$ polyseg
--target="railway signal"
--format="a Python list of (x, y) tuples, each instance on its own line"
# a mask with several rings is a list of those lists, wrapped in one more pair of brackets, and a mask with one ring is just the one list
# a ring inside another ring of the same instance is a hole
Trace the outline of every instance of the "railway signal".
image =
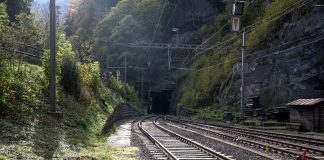
[(240, 18), (238, 17), (233, 17), (232, 20), (232, 31), (237, 32), (240, 30)]
[[(244, 98), (244, 91), (245, 93), (244, 85), (245, 81), (244, 83), (244, 60), (245, 42), (246, 35), (244, 29), (242, 36), (242, 40), (241, 59), (241, 85), (240, 90), (241, 94), (240, 105), (240, 114), (241, 120), (244, 116), (243, 114)], [(244, 11), (244, 1), (236, 1), (233, 5), (232, 16), (233, 14), (232, 21), (232, 31), (237, 32), (241, 31), (240, 30), (240, 19), (241, 18), (237, 17), (243, 15)]]
[(237, 32), (240, 30), (240, 20), (239, 16), (243, 15), (244, 11), (244, 2), (242, 1), (238, 1), (234, 3), (233, 2), (232, 16), (233, 14), (232, 21), (232, 31)]
[(244, 2), (242, 1), (237, 2), (233, 3), (233, 8), (232, 12), (233, 16), (238, 16), (243, 15), (244, 9)]

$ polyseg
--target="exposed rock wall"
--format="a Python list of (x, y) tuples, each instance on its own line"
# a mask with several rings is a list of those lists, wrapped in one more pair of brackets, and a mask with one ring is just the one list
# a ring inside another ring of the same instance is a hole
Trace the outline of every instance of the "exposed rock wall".
[(186, 31), (193, 31), (198, 29), (202, 24), (211, 23), (213, 22), (214, 15), (218, 12), (219, 12), (219, 8), (221, 8), (226, 4), (221, 1), (217, 2), (220, 4), (212, 6), (209, 0), (170, 0), (170, 2), (174, 4), (174, 7), (177, 7), (170, 20), (171, 27), (176, 27), (180, 28), (180, 31)]
[[(276, 37), (265, 41), (260, 45), (264, 45), (268, 48), (279, 46), (282, 47), (252, 55), (246, 58), (246, 64), (248, 64), (248, 71), (245, 75), (246, 81), (246, 86), (245, 95), (248, 96), (256, 95), (261, 96), (261, 103), (270, 105), (283, 105), (287, 102), (297, 98), (324, 97), (324, 26), (324, 9), (315, 8), (305, 16), (301, 17), (298, 12), (294, 12), (288, 21), (275, 33), (271, 33)], [(235, 76), (229, 85), (220, 92), (220, 99), (223, 104), (238, 104), (240, 96), (240, 79), (239, 66), (234, 69)]]

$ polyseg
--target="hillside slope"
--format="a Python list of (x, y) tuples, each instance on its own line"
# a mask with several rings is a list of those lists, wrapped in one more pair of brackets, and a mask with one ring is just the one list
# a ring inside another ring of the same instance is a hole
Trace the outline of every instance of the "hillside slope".
[[(323, 95), (323, 44), (323, 30), (324, 22), (322, 18), (324, 14), (322, 9), (313, 6), (320, 1), (302, 1), (294, 0), (280, 1), (276, 0), (274, 1), (254, 1), (246, 5), (241, 27), (246, 29), (247, 44), (245, 61), (246, 69), (246, 87), (245, 94), (247, 97), (252, 96), (260, 96), (262, 105), (266, 107), (283, 105), (289, 101), (296, 98), (320, 96)], [(222, 50), (214, 52), (210, 51), (203, 54), (193, 60), (189, 65), (192, 70), (188, 71), (177, 71), (176, 77), (180, 86), (177, 107), (184, 107), (190, 109), (209, 108), (235, 111), (239, 105), (241, 80), (240, 71), (240, 62), (241, 50), (238, 46), (237, 48)], [(208, 44), (214, 45), (225, 46), (235, 45), (240, 46), (242, 43), (242, 31), (238, 34), (229, 31), (227, 27), (221, 27), (222, 22), (230, 20), (231, 3), (227, 2), (227, 6), (223, 12), (215, 16), (214, 23), (217, 28), (215, 32), (206, 31), (200, 32), (203, 39), (208, 40)], [(203, 26), (200, 31), (207, 30)]]

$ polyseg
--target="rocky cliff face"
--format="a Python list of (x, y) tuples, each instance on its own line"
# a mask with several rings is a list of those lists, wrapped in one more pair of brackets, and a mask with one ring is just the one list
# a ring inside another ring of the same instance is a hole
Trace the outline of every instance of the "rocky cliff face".
[(172, 0), (174, 8), (175, 7), (177, 7), (175, 11), (172, 16), (174, 17), (170, 20), (171, 27), (176, 27), (183, 31), (191, 31), (196, 30), (203, 24), (209, 23), (213, 22), (214, 15), (218, 12), (223, 8), (225, 3), (221, 1), (217, 0), (219, 2), (214, 5), (213, 4), (210, 0)]
[[(265, 48), (274, 48), (260, 52), (256, 51), (246, 58), (246, 63), (248, 66), (246, 75), (246, 85), (245, 96), (261, 96), (261, 103), (267, 106), (276, 105), (282, 105), (294, 99), (300, 98), (323, 97), (324, 95), (324, 9), (315, 8), (303, 17), (297, 12), (293, 13), (289, 20), (275, 33), (270, 37), (276, 37), (264, 41), (261, 45), (268, 46)], [(237, 66), (234, 70), (234, 77), (230, 84), (219, 92), (219, 96), (220, 102), (224, 104), (238, 104), (240, 96), (240, 92), (239, 92), (241, 83), (240, 70)]]

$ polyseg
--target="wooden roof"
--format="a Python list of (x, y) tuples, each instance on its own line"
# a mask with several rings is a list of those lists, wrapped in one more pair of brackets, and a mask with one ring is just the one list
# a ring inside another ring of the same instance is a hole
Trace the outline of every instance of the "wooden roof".
[(287, 105), (291, 106), (295, 106), (293, 105), (298, 106), (298, 105), (301, 106), (303, 105), (308, 106), (315, 105), (319, 103), (324, 102), (324, 98), (314, 98), (310, 99), (298, 99), (287, 104)]

